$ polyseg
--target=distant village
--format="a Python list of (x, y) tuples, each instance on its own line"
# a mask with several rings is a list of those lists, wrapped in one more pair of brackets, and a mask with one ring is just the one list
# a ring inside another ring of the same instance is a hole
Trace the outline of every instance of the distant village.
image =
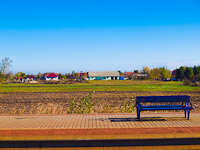
[(136, 73), (132, 72), (128, 72), (122, 73), (119, 71), (94, 71), (90, 72), (82, 72), (76, 73), (74, 72), (63, 75), (59, 73), (51, 72), (44, 73), (40, 75), (40, 73), (37, 75), (24, 75), (24, 77), (22, 72), (17, 73), (19, 74), (19, 77), (15, 76), (14, 81), (17, 82), (21, 82), (36, 81), (40, 80), (44, 81), (61, 80), (72, 80), (76, 81), (87, 80), (126, 80), (130, 79), (143, 77), (147, 77), (147, 74)]
[(39, 73), (36, 75), (31, 74), (31, 75), (23, 73), (24, 72), (19, 72), (14, 75), (12, 72), (8, 72), (8, 68), (11, 66), (12, 62), (13, 61), (6, 57), (1, 61), (0, 66), (0, 82), (7, 83), (11, 82), (12, 83), (67, 83), (82, 82), (86, 82), (89, 80), (144, 80), (151, 79), (155, 80), (172, 81), (183, 81), (187, 84), (197, 83), (198, 84), (200, 80), (200, 65), (192, 67), (184, 66), (179, 67), (179, 68), (172, 71), (163, 67), (150, 69), (149, 67), (143, 67), (142, 70), (134, 70), (131, 72), (123, 72), (119, 70), (117, 71), (98, 71), (82, 72), (84, 71), (78, 72), (72, 71), (72, 73), (62, 74), (53, 72)]
[[(136, 70), (132, 72), (123, 72), (123, 73), (120, 71), (98, 71), (84, 72), (80, 72), (76, 73), (74, 72), (63, 75), (61, 73), (49, 72), (41, 74), (40, 73), (37, 75), (26, 75), (25, 73), (19, 72), (15, 75), (14, 80), (14, 82), (22, 82), (37, 83), (37, 81), (56, 81), (60, 80), (67, 81), (81, 81), (86, 80), (84, 81), (91, 80), (140, 80), (149, 79), (150, 77), (150, 72), (140, 72), (137, 70)], [(178, 80), (175, 78), (176, 74), (176, 70), (172, 71), (165, 79), (162, 80)], [(158, 78), (159, 75), (154, 77), (154, 79), (158, 79)]]

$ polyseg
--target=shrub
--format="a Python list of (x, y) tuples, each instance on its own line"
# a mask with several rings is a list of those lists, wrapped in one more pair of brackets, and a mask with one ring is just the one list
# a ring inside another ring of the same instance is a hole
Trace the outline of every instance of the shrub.
[(195, 84), (193, 83), (189, 80), (185, 79), (183, 82), (183, 85), (188, 85), (193, 86)]
[(197, 79), (200, 83), (200, 72), (197, 76)]
[(121, 108), (121, 112), (123, 113), (127, 112), (125, 113), (131, 113), (135, 112), (135, 107), (136, 103), (134, 102), (134, 98), (132, 97), (130, 101), (124, 103), (122, 107)]
[(77, 114), (89, 114), (93, 109), (98, 101), (97, 101), (92, 102), (91, 100), (93, 92), (94, 94), (95, 92), (96, 91), (92, 91), (89, 95), (84, 97), (85, 98), (81, 98), (78, 102), (75, 102), (75, 97), (73, 97), (73, 99), (70, 105), (69, 110), (72, 115), (72, 113)]

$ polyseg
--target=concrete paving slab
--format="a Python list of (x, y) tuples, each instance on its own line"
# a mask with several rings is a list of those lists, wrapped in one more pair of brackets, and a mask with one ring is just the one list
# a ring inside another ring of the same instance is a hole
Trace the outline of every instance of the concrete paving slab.
[(142, 113), (140, 122), (137, 120), (135, 114), (92, 114), (80, 115), (76, 114), (66, 115), (0, 115), (0, 141), (17, 140), (77, 140), (81, 140), (122, 139), (144, 139), (177, 138), (200, 138), (200, 113), (196, 112), (191, 113), (191, 118), (188, 120), (184, 118), (184, 113), (171, 112), (169, 113)]

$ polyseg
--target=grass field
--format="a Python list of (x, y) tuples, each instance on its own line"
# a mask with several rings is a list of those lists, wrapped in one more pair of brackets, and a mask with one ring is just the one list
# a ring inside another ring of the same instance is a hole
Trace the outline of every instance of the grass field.
[(146, 80), (144, 81), (127, 80), (125, 81), (89, 81), (88, 83), (70, 84), (0, 84), (0, 114), (64, 114), (69, 113), (69, 107), (74, 96), (77, 102), (83, 97), (88, 95), (91, 91), (96, 90), (95, 94), (93, 94), (92, 101), (99, 101), (99, 102), (92, 111), (91, 113), (119, 113), (123, 112), (122, 107), (125, 103), (130, 101), (131, 98), (133, 98), (135, 104), (136, 96), (154, 96), (177, 95), (187, 95), (191, 96), (191, 101), (195, 109), (193, 111), (200, 111), (200, 87), (184, 86), (182, 82), (166, 82)]
[(71, 92), (90, 91), (94, 90), (97, 91), (200, 91), (200, 87), (185, 86), (180, 82), (167, 82), (146, 80), (144, 81), (128, 80), (122, 81), (118, 80), (120, 81), (89, 81), (88, 83), (68, 84), (0, 84), (0, 93), (11, 92)]

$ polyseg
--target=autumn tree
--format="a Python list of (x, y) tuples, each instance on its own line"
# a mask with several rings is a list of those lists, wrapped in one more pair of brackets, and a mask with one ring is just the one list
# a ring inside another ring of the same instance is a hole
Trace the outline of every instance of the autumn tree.
[(143, 67), (142, 71), (140, 72), (143, 74), (151, 75), (150, 74), (151, 69), (148, 67)]
[(169, 70), (164, 67), (162, 67), (161, 69), (160, 67), (161, 73), (161, 77), (162, 79), (171, 78), (171, 74), (170, 70)]
[(171, 71), (167, 69), (166, 70), (166, 74), (167, 78), (171, 78), (172, 76)]
[(19, 73), (15, 74), (15, 77), (23, 77), (21, 78), (25, 79), (27, 75), (26, 74), (22, 72), (17, 72)]
[(63, 78), (65, 82), (66, 80), (66, 75), (63, 75)]
[(142, 74), (146, 74), (148, 76), (142, 78), (146, 79), (150, 77), (150, 75), (151, 69), (148, 67), (143, 67), (143, 69), (141, 71)]
[(19, 72), (14, 75), (17, 77), (22, 77), (22, 72)]
[(24, 80), (25, 79), (27, 75), (24, 73), (22, 73), (21, 76)]
[(76, 79), (79, 79), (80, 76), (79, 73), (75, 73), (74, 76)]
[(159, 69), (161, 69), (161, 77), (162, 79), (166, 79), (167, 77), (166, 71), (165, 67)]
[(139, 72), (139, 70), (134, 70), (134, 73), (138, 74)]
[(83, 78), (86, 79), (88, 77), (86, 72), (85, 74), (84, 72)]
[(150, 77), (154, 79), (160, 79), (161, 77), (161, 69), (155, 68), (153, 68), (150, 73)]
[(42, 78), (41, 77), (41, 73), (39, 72), (37, 76), (38, 79)]

